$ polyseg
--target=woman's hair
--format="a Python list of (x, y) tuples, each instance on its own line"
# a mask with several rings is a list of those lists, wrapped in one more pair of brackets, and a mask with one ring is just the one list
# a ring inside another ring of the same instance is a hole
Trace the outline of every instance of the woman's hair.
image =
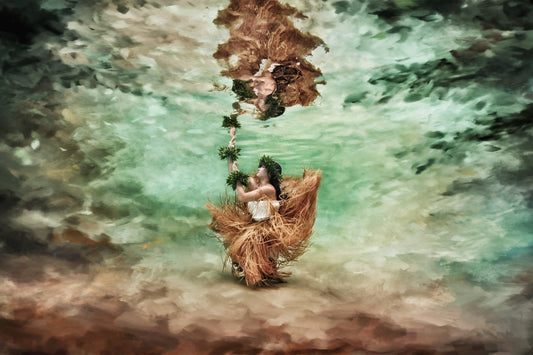
[(269, 178), (270, 182), (274, 187), (276, 191), (276, 200), (280, 200), (281, 190), (280, 184), (281, 182), (282, 169), (279, 163), (278, 163), (274, 161), (274, 165), (278, 173), (279, 174), (272, 174), (275, 176), (273, 176), (269, 172)]
[(276, 193), (276, 199), (279, 200), (281, 193), (281, 188), (280, 186), (282, 178), (282, 169), (279, 163), (278, 163), (273, 160), (268, 156), (264, 155), (259, 162), (259, 167), (264, 166), (268, 173), (269, 179), (270, 184), (275, 187)]

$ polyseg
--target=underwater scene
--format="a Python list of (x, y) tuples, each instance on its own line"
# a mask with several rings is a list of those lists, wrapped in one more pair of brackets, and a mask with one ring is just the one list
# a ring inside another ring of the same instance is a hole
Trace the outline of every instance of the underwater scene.
[[(0, 354), (525, 354), (533, 351), (533, 2), (529, 0), (290, 0), (19, 0), (0, 3), (0, 206)], [(311, 169), (322, 173), (316, 204), (316, 217), (304, 253), (280, 269), (291, 275), (269, 287), (252, 287), (234, 277), (220, 235), (210, 227), (213, 212), (205, 207), (236, 196), (227, 182), (229, 165), (218, 153), (231, 139), (226, 122), (239, 118), (235, 144), (240, 149), (239, 170), (254, 175), (264, 154), (281, 164), (285, 181)]]

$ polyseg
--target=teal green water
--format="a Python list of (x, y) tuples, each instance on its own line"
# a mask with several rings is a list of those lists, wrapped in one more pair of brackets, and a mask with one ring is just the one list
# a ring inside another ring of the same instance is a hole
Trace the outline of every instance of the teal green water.
[[(70, 165), (74, 177), (57, 186), (76, 189), (84, 202), (77, 208), (19, 216), (18, 223), (29, 225), (37, 220), (59, 230), (65, 215), (75, 215), (87, 221), (77, 228), (91, 236), (103, 233), (124, 250), (122, 257), (132, 262), (126, 290), (102, 287), (98, 294), (113, 293), (147, 319), (166, 317), (171, 334), (211, 321), (229, 325), (209, 334), (214, 339), (246, 335), (249, 321), (254, 330), (281, 325), (295, 342), (331, 340), (333, 331), (355, 332), (350, 325), (340, 325), (341, 314), (370, 314), (406, 330), (406, 335), (381, 342), (377, 332), (365, 345), (366, 349), (389, 351), (399, 344), (419, 343), (443, 351), (455, 340), (493, 344), (493, 351), (522, 352), (529, 348), (531, 259), (531, 116), (526, 111), (533, 100), (529, 67), (513, 54), (532, 51), (531, 29), (496, 30), (503, 40), (491, 40), (495, 34), (443, 11), (433, 13), (431, 21), (405, 15), (393, 23), (372, 13), (375, 9), (363, 2), (290, 1), (309, 18), (295, 21), (299, 28), (321, 37), (330, 49), (317, 48), (309, 60), (322, 71), (327, 84), (318, 86), (321, 95), (311, 107), (289, 107), (284, 115), (264, 122), (242, 115), (237, 144), (242, 148), (239, 169), (252, 173), (261, 154), (269, 154), (282, 164), (285, 175), (298, 175), (308, 166), (323, 170), (315, 229), (308, 252), (288, 269), (294, 274), (282, 288), (257, 292), (238, 286), (222, 268), (223, 250), (206, 226), (211, 218), (204, 205), (224, 193), (227, 169), (216, 153), (219, 146), (226, 144), (230, 136), (220, 126), (223, 115), (231, 114), (232, 90), (213, 91), (213, 84), (231, 86), (231, 81), (220, 76), (221, 66), (210, 56), (229, 34), (211, 23), (223, 5), (215, 1), (187, 2), (159, 1), (160, 6), (134, 6), (124, 15), (105, 2), (90, 11), (79, 5), (67, 27), (77, 39), (48, 38), (46, 44), (56, 58), (73, 68), (91, 68), (94, 79), (82, 79), (68, 87), (54, 82), (53, 94), (60, 106), (56, 110), (71, 127), (70, 137), (79, 146), (83, 163), (60, 152), (71, 149), (37, 132), (33, 136), (31, 145), (13, 149), (21, 166), (38, 166), (44, 179), (52, 179), (53, 157)], [(488, 42), (489, 50), (453, 56), (449, 50), (467, 51), (477, 41)], [(150, 296), (140, 292), (154, 287), (168, 290), (163, 296)], [(123, 258), (110, 257), (103, 263), (111, 267), (122, 264)], [(498, 65), (517, 69), (498, 77)], [(395, 2), (401, 9), (412, 2)]]

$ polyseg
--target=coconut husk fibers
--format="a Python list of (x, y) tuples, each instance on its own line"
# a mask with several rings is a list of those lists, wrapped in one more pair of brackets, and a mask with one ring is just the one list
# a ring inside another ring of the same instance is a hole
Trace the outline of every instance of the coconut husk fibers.
[(279, 271), (280, 267), (296, 259), (306, 251), (316, 216), (316, 203), (318, 190), (321, 180), (321, 170), (304, 169), (302, 178), (290, 177), (284, 178), (281, 185), (282, 193), (285, 198), (281, 198), (279, 210), (271, 206), (271, 214), (268, 220), (257, 222), (253, 220), (246, 204), (227, 198), (215, 205), (210, 204), (206, 206), (212, 212), (212, 220), (208, 227), (215, 232), (227, 251), (226, 260), (231, 259), (234, 275), (243, 278), (248, 286), (268, 286), (275, 282), (281, 282), (287, 274)]

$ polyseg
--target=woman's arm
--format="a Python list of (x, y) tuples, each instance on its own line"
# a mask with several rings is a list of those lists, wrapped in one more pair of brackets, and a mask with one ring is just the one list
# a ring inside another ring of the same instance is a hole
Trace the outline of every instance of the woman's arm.
[(228, 163), (228, 173), (230, 174), (234, 171), (238, 171), (236, 164), (231, 158), (229, 158), (227, 159)]
[(249, 178), (248, 176), (248, 184), (246, 188), (246, 191), (251, 191), (256, 190), (259, 186), (259, 184), (258, 183), (254, 177), (250, 176)]
[(276, 192), (274, 187), (270, 185), (264, 186), (248, 192), (245, 192), (243, 187), (241, 183), (237, 183), (237, 197), (240, 202), (244, 202), (257, 201), (266, 196), (271, 198), (276, 196)]
[[(229, 131), (230, 134), (232, 138), (230, 140), (228, 144), (229, 149), (230, 148), (235, 148), (236, 131), (235, 127), (231, 127)], [(227, 159), (228, 163), (228, 173), (230, 174), (234, 171), (238, 171), (238, 170), (234, 161), (230, 158)]]
[[(257, 189), (259, 185), (255, 178), (249, 175), (248, 179), (248, 183), (246, 188), (246, 192), (250, 192)], [(230, 161), (232, 162), (228, 162), (228, 170), (230, 174), (235, 171), (239, 171), (238, 166), (238, 162), (236, 161)]]

